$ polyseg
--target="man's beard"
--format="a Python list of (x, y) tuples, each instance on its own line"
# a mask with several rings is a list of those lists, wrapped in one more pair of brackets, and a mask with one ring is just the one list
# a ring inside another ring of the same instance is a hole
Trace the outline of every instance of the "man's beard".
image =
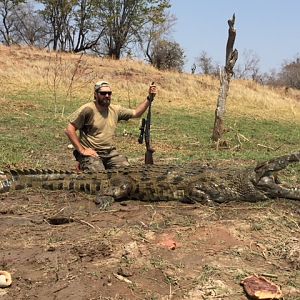
[(111, 100), (106, 98), (104, 99), (99, 99), (97, 100), (98, 104), (99, 105), (103, 107), (109, 107)]

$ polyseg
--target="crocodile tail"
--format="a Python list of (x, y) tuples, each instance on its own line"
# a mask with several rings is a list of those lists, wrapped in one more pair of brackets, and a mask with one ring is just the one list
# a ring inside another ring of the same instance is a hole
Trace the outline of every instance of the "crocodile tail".
[(43, 182), (54, 181), (61, 181), (69, 175), (74, 173), (67, 171), (56, 170), (44, 169), (11, 169), (3, 172), (0, 171), (0, 193), (4, 193), (13, 190), (19, 190), (24, 189), (28, 187), (43, 187)]
[(19, 190), (29, 188), (39, 188), (51, 190), (58, 190), (81, 191), (90, 194), (95, 194), (104, 188), (107, 182), (105, 174), (90, 173), (79, 173), (71, 171), (44, 169), (11, 169), (2, 173), (2, 178), (0, 172), (0, 194), (12, 190)]

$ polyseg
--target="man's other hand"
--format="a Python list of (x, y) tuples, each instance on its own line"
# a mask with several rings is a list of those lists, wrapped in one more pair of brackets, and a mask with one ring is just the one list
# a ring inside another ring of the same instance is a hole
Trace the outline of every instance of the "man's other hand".
[(89, 156), (97, 158), (98, 156), (97, 152), (93, 149), (91, 148), (87, 148), (83, 149), (80, 153), (85, 156)]

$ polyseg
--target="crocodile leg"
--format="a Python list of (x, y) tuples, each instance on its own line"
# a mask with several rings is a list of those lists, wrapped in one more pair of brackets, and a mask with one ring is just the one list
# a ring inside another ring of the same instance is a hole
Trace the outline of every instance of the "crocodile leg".
[(102, 210), (104, 210), (111, 206), (115, 201), (121, 201), (124, 199), (128, 199), (129, 196), (133, 188), (132, 182), (127, 178), (123, 176), (118, 176), (118, 175), (111, 178), (109, 186), (105, 187), (103, 190), (98, 192), (96, 196), (95, 202), (99, 207)]
[(95, 203), (99, 208), (101, 210), (105, 210), (112, 205), (115, 201), (114, 197), (106, 195), (97, 194), (95, 199)]

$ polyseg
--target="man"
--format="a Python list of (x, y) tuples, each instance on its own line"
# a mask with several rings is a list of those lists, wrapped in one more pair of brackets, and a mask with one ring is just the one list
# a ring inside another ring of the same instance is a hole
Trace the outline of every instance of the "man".
[[(156, 88), (154, 84), (149, 87), (149, 94), (147, 98), (134, 109), (129, 109), (116, 105), (111, 104), (112, 91), (109, 83), (105, 81), (100, 81), (95, 84), (94, 91), (94, 101), (86, 104), (82, 106), (69, 117), (70, 122), (65, 130), (65, 132), (75, 149), (73, 153), (76, 159), (79, 163), (79, 166), (82, 171), (91, 171), (95, 172), (107, 169), (129, 165), (127, 158), (119, 154), (113, 144), (113, 139), (118, 121), (123, 120), (127, 120), (131, 118), (139, 118), (148, 108), (150, 101), (152, 101), (156, 93)], [(79, 136), (75, 133), (79, 129)]]

